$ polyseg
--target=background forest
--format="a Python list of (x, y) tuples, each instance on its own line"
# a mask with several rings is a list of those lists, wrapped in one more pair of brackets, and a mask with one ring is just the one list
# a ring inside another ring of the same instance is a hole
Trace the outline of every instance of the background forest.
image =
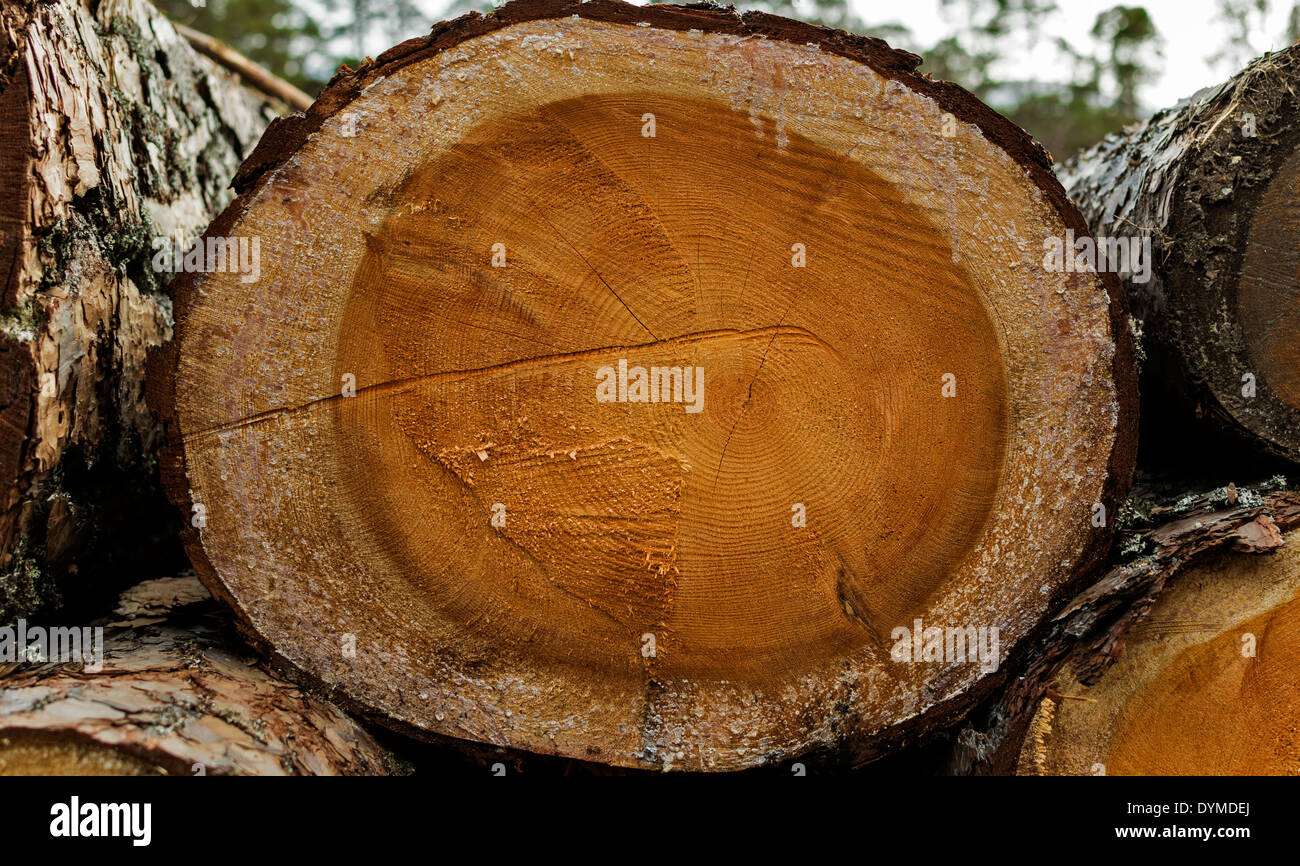
[[(1060, 159), (1162, 106), (1149, 100), (1148, 87), (1161, 68), (1166, 40), (1143, 5), (1114, 5), (1097, 13), (1089, 31), (1066, 38), (1048, 32), (1045, 25), (1062, 11), (1053, 0), (937, 0), (946, 34), (937, 40), (921, 40), (898, 17), (897, 6), (842, 0), (738, 0), (739, 9), (759, 9), (879, 37), (925, 57), (924, 72), (956, 82), (1019, 123)], [(358, 59), (426, 31), (432, 23), (473, 10), (490, 11), (494, 5), (486, 0), (296, 0), (159, 0), (158, 4), (171, 18), (213, 35), (314, 95), (340, 64), (357, 65)], [(1226, 74), (1266, 48), (1290, 44), (1300, 35), (1300, 3), (1290, 7), (1283, 33), (1268, 34), (1271, 45), (1256, 44), (1261, 27), (1276, 9), (1269, 0), (1214, 0), (1216, 15), (1203, 25), (1214, 38), (1203, 47), (1207, 64), (1219, 64)], [(1030, 55), (1039, 67), (1066, 74), (1062, 81), (1013, 74)], [(876, 16), (861, 11), (869, 5), (884, 9)]]

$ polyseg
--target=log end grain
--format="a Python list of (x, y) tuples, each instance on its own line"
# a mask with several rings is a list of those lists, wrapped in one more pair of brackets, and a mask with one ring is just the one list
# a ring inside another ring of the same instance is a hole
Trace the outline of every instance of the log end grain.
[[(1172, 580), (1146, 616), (1129, 631), (1117, 661), (1092, 685), (1079, 682), (1079, 672), (1069, 668), (1061, 672), (1039, 707), (1019, 759), (1018, 773), (1036, 775), (1291, 775), (1300, 773), (1300, 692), (1296, 671), (1300, 661), (1300, 533), (1293, 531), (1267, 545), (1274, 552), (1262, 554), (1229, 553), (1189, 569)], [(1243, 534), (1243, 548), (1263, 544), (1268, 531)]]

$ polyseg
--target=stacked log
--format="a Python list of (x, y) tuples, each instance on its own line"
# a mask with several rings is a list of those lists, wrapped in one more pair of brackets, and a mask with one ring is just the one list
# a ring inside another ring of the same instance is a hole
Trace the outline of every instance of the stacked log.
[(264, 667), (232, 632), (229, 615), (192, 575), (145, 581), (122, 594), (112, 618), (85, 629), (86, 639), (77, 642), (82, 659), (55, 658), (46, 634), (32, 630), (19, 637), (27, 651), (18, 661), (5, 664), (0, 681), (0, 775), (387, 775), (397, 764), (372, 736), (327, 700), (308, 693)]
[(1203, 91), (1134, 128), (1110, 137), (1062, 166), (1061, 178), (1097, 237), (1145, 239), (1151, 249), (1146, 265), (1123, 277), (1143, 346), (1143, 450), (1152, 460), (1196, 466), (1207, 461), (1250, 466), (1236, 455), (1264, 452), (1294, 463), (1300, 456), (1300, 290), (1296, 283), (1300, 228), (1296, 198), (1300, 128), (1292, 122), (1299, 107), (1300, 46), (1259, 59), (1226, 83)]
[(102, 609), (126, 583), (185, 563), (174, 541), (178, 523), (161, 492), (157, 462), (162, 429), (144, 401), (146, 353), (172, 337), (172, 304), (166, 288), (172, 274), (174, 243), (184, 248), (230, 200), (229, 180), (263, 131), (287, 107), (193, 50), (158, 11), (142, 0), (29, 2), (0, 7), (0, 46), (6, 59), (0, 78), (0, 272), (0, 622), (67, 609), (71, 614)]
[[(179, 513), (183, 543), (204, 587), (236, 615), (238, 638), (195, 583), (157, 580), (131, 592), (108, 623), (105, 671), (14, 662), (0, 700), (0, 771), (206, 773), (389, 773), (395, 762), (338, 706), (413, 738), (503, 758), (614, 771), (865, 766), (884, 755), (953, 773), (1286, 773), (1299, 701), (1287, 684), (1300, 500), (1283, 479), (1195, 494), (1202, 474), (1246, 473), (1239, 481), (1296, 458), (1294, 49), (1098, 145), (1054, 175), (1049, 156), (1020, 130), (959, 88), (915, 73), (920, 59), (881, 42), (759, 13), (614, 1), (516, 0), (488, 15), (470, 14), (343, 71), (311, 105), (200, 34), (179, 35), (139, 0), (7, 6), (3, 121), (19, 143), (6, 178), (26, 210), (4, 216), (13, 310), (0, 345), (7, 391), (0, 482), (13, 483), (0, 521), (8, 617), (54, 607), (54, 594), (90, 604), (117, 581), (142, 571), (122, 548), (165, 560), (178, 518), (158, 515), (159, 478)], [(143, 241), (208, 228), (168, 287)], [(1142, 445), (1173, 479), (1128, 495), (1136, 460), (1139, 338), (1145, 382)], [(1214, 432), (1215, 462), (1182, 445), (1192, 422)], [(1231, 747), (1262, 726), (1282, 745)]]

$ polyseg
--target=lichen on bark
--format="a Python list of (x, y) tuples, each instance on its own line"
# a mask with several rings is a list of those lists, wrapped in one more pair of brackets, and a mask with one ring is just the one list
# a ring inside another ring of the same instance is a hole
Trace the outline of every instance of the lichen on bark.
[(0, 297), (0, 399), (0, 622), (107, 599), (118, 588), (116, 575), (157, 573), (183, 561), (175, 540), (176, 517), (160, 493), (156, 458), (161, 432), (144, 399), (147, 353), (171, 338), (172, 311), (165, 274), (153, 269), (156, 238), (194, 238), (232, 197), (229, 181), (266, 126), (286, 107), (242, 85), (235, 76), (195, 53), (161, 13), (142, 0), (58, 0), (4, 5), (0, 30), (0, 107), (4, 121), (0, 192), (10, 205), (0, 219), (0, 265), (5, 275)]

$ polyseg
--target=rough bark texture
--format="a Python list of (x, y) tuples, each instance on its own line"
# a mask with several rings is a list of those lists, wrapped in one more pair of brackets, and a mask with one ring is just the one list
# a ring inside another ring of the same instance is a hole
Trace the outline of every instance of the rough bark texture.
[(161, 429), (144, 404), (145, 351), (170, 339), (173, 315), (165, 287), (171, 275), (152, 268), (157, 236), (193, 239), (231, 198), (227, 188), (241, 159), (283, 106), (241, 85), (235, 76), (194, 52), (161, 14), (142, 0), (5, 2), (0, 13), (0, 199), (5, 203), (0, 219), (0, 563), (0, 623), (66, 602), (112, 599), (113, 576), (176, 562), (175, 518), (159, 492), (156, 455)]
[(283, 680), (260, 665), (231, 630), (229, 614), (215, 602), (194, 576), (189, 576), (149, 580), (126, 591), (105, 627), (103, 669), (92, 673), (75, 664), (8, 663), (0, 675), (0, 774), (338, 775), (347, 774), (386, 775), (395, 764), (369, 734), (329, 702)]
[(982, 707), (976, 709), (955, 735), (946, 770), (956, 774), (1007, 774), (1014, 770), (1024, 736), (1044, 697), (1066, 664), (1082, 684), (1095, 682), (1125, 649), (1126, 634), (1147, 615), (1168, 581), (1186, 567), (1222, 552), (1265, 553), (1283, 544), (1281, 534), (1300, 525), (1300, 494), (1286, 489), (1285, 479), (1277, 478), (1251, 488), (1223, 487), (1207, 493), (1171, 496), (1166, 486), (1158, 493), (1140, 483), (1123, 515), (1117, 557), (1128, 559), (1113, 566), (1053, 616), (1046, 631), (1006, 666), (1011, 675), (1004, 689)]
[[(1178, 456), (1192, 432), (1200, 455), (1231, 458), (1222, 446), (1243, 442), (1294, 461), (1300, 456), (1300, 404), (1297, 400), (1295, 265), (1294, 181), (1287, 180), (1300, 138), (1300, 127), (1293, 122), (1300, 105), (1300, 46), (1261, 58), (1225, 84), (1210, 88), (1101, 143), (1059, 167), (1058, 174), (1097, 236), (1142, 236), (1151, 238), (1155, 267), (1148, 283), (1124, 278), (1143, 357), (1143, 460)], [(1256, 394), (1247, 393), (1245, 374), (1256, 377)]]
[[(1087, 231), (1031, 139), (962, 90), (914, 74), (918, 59), (876, 41), (757, 13), (704, 8), (529, 0), (447, 23), (334, 80), (308, 112), (274, 124), (235, 179), (241, 195), (207, 231), (211, 237), (259, 237), (266, 255), (256, 287), (228, 273), (187, 274), (176, 282), (178, 338), (159, 363), (176, 374), (157, 397), (169, 420), (168, 485), (183, 512), (203, 506), (207, 522), (185, 531), (195, 568), (273, 653), (397, 727), (633, 767), (722, 770), (765, 765), (820, 749), (867, 761), (918, 730), (950, 720), (990, 685), (972, 661), (943, 665), (891, 658), (891, 629), (931, 610), (1019, 642), (1106, 552), (1111, 529), (1089, 521), (1097, 502), (1114, 511), (1131, 478), (1135, 376), (1122, 296), (1113, 276), (1053, 273), (1039, 266), (1041, 236)], [(597, 417), (588, 363), (622, 349), (703, 357), (721, 371), (700, 425), (677, 414), (639, 422), (621, 406)], [(888, 388), (938, 361), (968, 364), (969, 404), (989, 418), (936, 436), (937, 387)], [(790, 296), (788, 233), (818, 231), (824, 258), (801, 273), (803, 309)], [(986, 314), (998, 320), (987, 345), (929, 337)], [(790, 510), (805, 494), (830, 501), (816, 532), (793, 533)], [(492, 232), (513, 232), (509, 267), (489, 267)], [(663, 107), (656, 141), (641, 135), (642, 98)], [(934, 486), (932, 497), (907, 492), (947, 471), (981, 476)], [(496, 491), (511, 502), (509, 524), (489, 524)], [(955, 270), (984, 277), (932, 298)], [(883, 421), (866, 430), (859, 407), (883, 404)], [(856, 458), (886, 428), (895, 444)], [(954, 450), (989, 441), (994, 449), (964, 460)], [(951, 542), (971, 555), (934, 554), (927, 545)], [(825, 276), (859, 253), (876, 260)], [(646, 633), (661, 640), (659, 655), (642, 654)]]

